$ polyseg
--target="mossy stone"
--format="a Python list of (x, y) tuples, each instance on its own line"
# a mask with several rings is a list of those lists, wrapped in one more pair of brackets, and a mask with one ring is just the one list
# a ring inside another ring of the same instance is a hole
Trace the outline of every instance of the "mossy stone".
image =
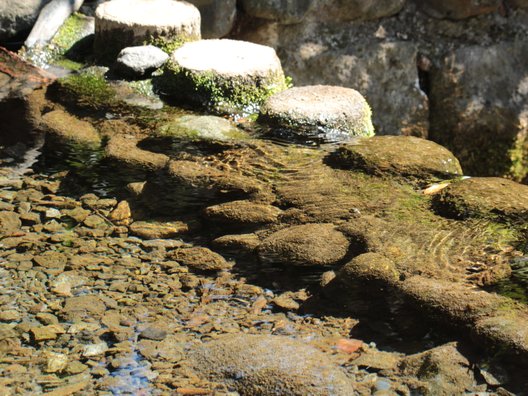
[(433, 198), (433, 205), (436, 211), (445, 216), (463, 219), (471, 217), (496, 219), (503, 221), (523, 223), (528, 222), (528, 187), (510, 180), (499, 178), (470, 178), (449, 185)]
[(280, 62), (273, 48), (247, 42), (231, 40), (202, 40), (195, 42), (187, 43), (175, 51), (166, 65), (163, 76), (159, 84), (160, 91), (181, 101), (190, 102), (197, 106), (206, 108), (212, 111), (225, 114), (236, 113), (256, 113), (260, 105), (272, 94), (286, 89), (287, 85)]
[(363, 138), (348, 144), (341, 145), (329, 158), (330, 163), (339, 168), (360, 170), (370, 174), (381, 176), (387, 174), (394, 176), (401, 176), (412, 180), (431, 181), (454, 178), (462, 175), (462, 170), (457, 159), (450, 151), (435, 143), (424, 139), (408, 136), (377, 136), (370, 138)]
[(217, 140), (221, 141), (228, 140), (243, 140), (249, 138), (248, 134), (234, 125), (230, 121), (220, 117), (208, 115), (203, 116), (191, 115), (185, 115), (176, 118), (164, 124), (157, 129), (157, 135), (196, 140)]

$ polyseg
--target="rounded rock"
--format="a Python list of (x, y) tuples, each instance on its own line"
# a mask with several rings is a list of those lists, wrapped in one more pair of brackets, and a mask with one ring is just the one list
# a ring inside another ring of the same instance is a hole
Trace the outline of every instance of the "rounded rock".
[(143, 46), (128, 47), (121, 50), (118, 56), (115, 67), (117, 71), (126, 76), (133, 77), (142, 77), (150, 74), (165, 63), (169, 57), (163, 50), (151, 45)]
[(475, 217), (496, 219), (524, 223), (528, 222), (528, 187), (510, 180), (499, 178), (469, 178), (458, 182), (451, 184), (436, 195), (433, 201), (433, 206), (438, 213), (447, 217), (462, 218)]
[(275, 263), (283, 263), (298, 266), (326, 266), (335, 264), (344, 258), (348, 251), (349, 245), (349, 240), (331, 224), (304, 224), (290, 227), (277, 231), (264, 240), (259, 247), (258, 251), (260, 259), (264, 262)]
[(138, 45), (154, 40), (171, 44), (201, 39), (200, 28), (201, 19), (199, 10), (193, 5), (187, 2), (170, 0), (113, 0), (102, 4), (96, 9), (94, 51), (97, 59), (108, 62), (113, 62), (121, 49), (128, 47)]
[(353, 89), (335, 86), (317, 85), (315, 86), (295, 87), (271, 96), (261, 108), (258, 120), (280, 131), (306, 137), (316, 137), (328, 140), (336, 140), (351, 136), (371, 136), (375, 134), (371, 119), (371, 109), (362, 95)]
[(348, 263), (343, 266), (337, 274), (337, 278), (346, 284), (350, 284), (358, 281), (363, 282), (365, 281), (370, 282), (374, 281), (383, 283), (384, 284), (392, 284), (399, 280), (399, 274), (394, 263), (386, 257), (378, 253), (369, 252), (357, 256)]
[(171, 59), (165, 71), (163, 88), (166, 93), (173, 96), (177, 99), (189, 101), (198, 105), (208, 107), (220, 113), (243, 111), (255, 113), (259, 105), (273, 93), (283, 91), (286, 87), (284, 75), (280, 61), (273, 48), (243, 41), (221, 39), (223, 40), (204, 40), (186, 43), (172, 54)]
[(333, 166), (345, 169), (358, 169), (370, 174), (380, 175), (390, 174), (407, 178), (428, 181), (453, 178), (463, 174), (458, 160), (450, 151), (436, 143), (424, 139), (408, 136), (377, 136), (366, 139), (360, 139), (350, 144), (343, 145), (330, 155), (330, 160)]
[(316, 396), (331, 395), (342, 396), (355, 394), (352, 382), (340, 368), (321, 351), (301, 341), (282, 336), (237, 334), (220, 336), (215, 340), (193, 348), (188, 352), (188, 362), (198, 373), (216, 381), (226, 382), (242, 395), (260, 395), (264, 396), (279, 395), (309, 395)]
[(239, 200), (212, 206), (205, 209), (204, 214), (207, 218), (218, 221), (245, 225), (246, 224), (264, 224), (276, 222), (282, 211), (277, 207), (267, 204), (257, 203), (245, 200)]
[(248, 139), (249, 135), (241, 129), (236, 127), (233, 123), (226, 119), (221, 117), (210, 115), (184, 115), (167, 122), (159, 127), (157, 134), (163, 137), (187, 138), (193, 140), (208, 140), (217, 141), (244, 140)]

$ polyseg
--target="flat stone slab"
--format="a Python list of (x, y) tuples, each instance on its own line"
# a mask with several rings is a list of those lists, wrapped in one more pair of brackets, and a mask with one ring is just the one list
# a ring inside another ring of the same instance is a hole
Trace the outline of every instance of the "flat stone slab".
[(317, 85), (315, 86), (295, 87), (271, 96), (261, 108), (258, 121), (295, 135), (310, 137), (319, 137), (331, 140), (338, 140), (348, 136), (371, 136), (375, 134), (371, 119), (371, 110), (367, 102), (359, 92), (349, 88), (335, 86)]
[(172, 54), (170, 66), (166, 69), (164, 89), (174, 96), (202, 105), (211, 105), (221, 111), (218, 107), (227, 108), (227, 113), (234, 108), (259, 105), (269, 96), (286, 88), (283, 72), (280, 61), (273, 48), (248, 42), (225, 39), (221, 40), (204, 40), (186, 43)]
[(332, 164), (339, 168), (350, 169), (359, 169), (371, 174), (379, 175), (388, 174), (424, 181), (430, 181), (453, 178), (462, 175), (462, 170), (457, 159), (450, 151), (436, 143), (424, 139), (408, 136), (377, 136), (370, 138), (360, 139), (352, 143), (342, 145), (330, 156)]
[(155, 70), (163, 65), (168, 59), (170, 56), (160, 49), (152, 45), (148, 45), (144, 46), (137, 46), (124, 48), (119, 54), (116, 63), (115, 67), (118, 72), (129, 77), (142, 77), (150, 74)]
[(200, 29), (201, 18), (198, 9), (193, 5), (184, 1), (162, 0), (114, 0), (100, 4), (96, 11), (94, 52), (97, 58), (104, 61), (113, 61), (121, 49), (157, 39), (161, 39), (167, 43), (197, 40), (201, 38)]
[(510, 221), (528, 222), (528, 186), (517, 183), (507, 179), (495, 178), (489, 178), (469, 178), (450, 185), (441, 191), (442, 192), (434, 197), (433, 204), (435, 209), (438, 213), (450, 217), (459, 218), (478, 217), (506, 219)]

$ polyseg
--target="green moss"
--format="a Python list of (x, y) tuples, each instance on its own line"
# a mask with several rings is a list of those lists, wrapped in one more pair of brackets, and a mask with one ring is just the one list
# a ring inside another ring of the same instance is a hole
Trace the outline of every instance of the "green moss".
[(517, 181), (521, 181), (528, 176), (528, 138), (523, 139), (518, 139), (514, 147), (510, 150), (508, 154), (511, 161), (511, 166), (507, 176), (510, 176), (513, 180)]
[(186, 43), (191, 41), (195, 41), (200, 39), (200, 37), (194, 36), (179, 36), (175, 37), (155, 36), (150, 36), (149, 39), (144, 42), (144, 45), (151, 45), (155, 46), (159, 48), (168, 54), (172, 54), (176, 50)]
[(152, 79), (147, 79), (143, 80), (131, 81), (127, 82), (127, 83), (132, 89), (135, 93), (148, 97), (153, 97), (157, 96), (155, 95), (153, 86)]
[(220, 77), (209, 71), (201, 72), (193, 72), (182, 69), (172, 62), (168, 62), (165, 67), (162, 88), (168, 90), (168, 94), (184, 95), (189, 100), (214, 112), (222, 114), (237, 114), (250, 115), (258, 112), (260, 106), (267, 98), (275, 93), (285, 90), (291, 83), (291, 79), (286, 79), (280, 74), (261, 77), (256, 83), (253, 79), (235, 78), (227, 79)]
[(98, 109), (107, 107), (117, 103), (116, 93), (108, 84), (103, 75), (99, 72), (90, 70), (69, 76), (58, 81), (62, 92), (66, 94), (75, 102), (79, 105)]
[(64, 58), (60, 58), (60, 59), (53, 61), (53, 64), (60, 67), (73, 71), (79, 71), (83, 66), (83, 64)]
[(57, 55), (62, 55), (76, 43), (85, 36), (85, 31), (88, 20), (86, 17), (78, 13), (74, 13), (66, 20), (52, 40), (51, 43), (54, 47)]

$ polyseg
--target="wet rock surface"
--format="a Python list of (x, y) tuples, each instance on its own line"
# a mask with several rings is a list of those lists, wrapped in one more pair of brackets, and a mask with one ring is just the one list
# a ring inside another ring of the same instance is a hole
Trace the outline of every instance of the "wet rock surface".
[(344, 258), (348, 250), (348, 241), (342, 233), (336, 230), (332, 224), (306, 224), (304, 225), (294, 226), (277, 231), (264, 240), (259, 247), (259, 256), (261, 260), (268, 262), (283, 263), (287, 265), (302, 266), (322, 266), (335, 264)]
[(190, 352), (189, 357), (191, 364), (200, 372), (213, 379), (230, 382), (239, 393), (245, 395), (253, 394), (272, 395), (280, 394), (287, 395), (349, 395), (354, 393), (354, 387), (350, 379), (323, 354), (315, 348), (301, 341), (279, 336), (237, 335), (239, 336), (228, 335), (195, 348)]
[[(493, 292), (498, 282), (506, 280), (525, 255), (526, 222), (513, 222), (507, 212), (456, 220), (439, 214), (433, 202), (457, 183), (451, 180), (429, 186), (433, 172), (416, 150), (395, 144), (382, 162), (398, 164), (404, 156), (406, 169), (413, 169), (413, 177), (403, 177), (397, 172), (368, 172), (336, 154), (342, 149), (332, 144), (312, 147), (268, 140), (251, 120), (232, 116), (229, 121), (248, 134), (242, 139), (197, 139), (184, 135), (160, 138), (161, 127), (190, 113), (167, 106), (154, 110), (129, 106), (120, 98), (118, 84), (106, 81), (107, 68), (94, 73), (84, 70), (50, 89), (31, 109), (38, 132), (46, 132), (42, 117), (68, 111), (76, 121), (93, 126), (102, 139), (100, 148), (90, 149), (50, 134), (41, 148), (30, 150), (24, 144), (9, 148), (0, 158), (0, 323), (0, 393), (97, 394), (255, 394), (257, 389), (281, 386), (285, 394), (465, 394), (508, 395), (504, 387), (521, 394), (527, 386), (525, 377), (528, 349), (526, 305)], [(248, 363), (234, 372), (221, 362)], [(259, 365), (263, 362), (274, 375), (263, 375)], [(148, 91), (148, 80), (134, 87)], [(377, 153), (363, 153), (366, 162)], [(455, 339), (464, 345), (445, 344)], [(316, 377), (321, 370), (329, 376)]]
[(505, 179), (497, 178), (469, 178), (450, 185), (435, 197), (434, 204), (437, 211), (448, 216), (459, 218), (477, 217), (500, 218), (514, 222), (526, 222), (528, 218), (528, 187)]
[(379, 175), (387, 174), (425, 181), (430, 180), (447, 179), (462, 176), (462, 170), (458, 160), (453, 154), (443, 147), (431, 141), (414, 137), (392, 136), (377, 136), (366, 139), (359, 139), (351, 143), (342, 146), (328, 158), (330, 162), (348, 169), (360, 169), (368, 173)]

